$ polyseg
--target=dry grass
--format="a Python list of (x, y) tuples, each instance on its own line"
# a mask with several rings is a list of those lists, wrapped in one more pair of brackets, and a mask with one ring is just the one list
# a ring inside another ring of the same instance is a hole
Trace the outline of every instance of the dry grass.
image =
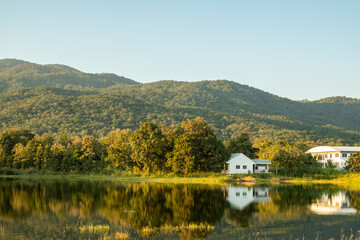
[(109, 225), (94, 225), (91, 224), (82, 226), (79, 227), (80, 233), (87, 233), (85, 232), (96, 234), (103, 234), (107, 233), (110, 229)]

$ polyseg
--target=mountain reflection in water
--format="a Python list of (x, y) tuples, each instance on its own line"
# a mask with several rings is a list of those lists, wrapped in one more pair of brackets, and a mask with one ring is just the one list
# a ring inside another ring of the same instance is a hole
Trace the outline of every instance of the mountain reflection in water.
[[(31, 181), (4, 179), (0, 181), (0, 239), (42, 239), (46, 238), (61, 239), (114, 239), (121, 234), (127, 234), (129, 239), (153, 238), (179, 239), (225, 239), (238, 238), (258, 231), (274, 239), (297, 235), (302, 238), (304, 234), (311, 237), (322, 229), (327, 229), (323, 234), (333, 237), (344, 227), (356, 229), (359, 225), (360, 193), (355, 191), (346, 191), (331, 185), (308, 185), (250, 186), (218, 186), (186, 184), (125, 183), (106, 181)], [(345, 214), (350, 214), (339, 218), (332, 214)], [(321, 214), (327, 214), (324, 219)]]

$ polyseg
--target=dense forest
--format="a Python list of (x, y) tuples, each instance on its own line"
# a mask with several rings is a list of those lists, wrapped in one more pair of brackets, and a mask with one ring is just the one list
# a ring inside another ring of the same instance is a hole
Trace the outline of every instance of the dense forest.
[(225, 80), (191, 82), (163, 81), (141, 84), (129, 79), (111, 74), (88, 74), (63, 65), (41, 65), (13, 59), (0, 60), (0, 131), (10, 128), (18, 128), (27, 129), (39, 135), (46, 133), (57, 137), (62, 133), (66, 133), (70, 136), (87, 135), (98, 137), (106, 136), (115, 129), (130, 129), (134, 131), (144, 122), (151, 122), (165, 126), (176, 126), (188, 119), (194, 119), (199, 116), (204, 118), (214, 129), (216, 136), (223, 140), (227, 140), (238, 135), (242, 132), (246, 132), (258, 147), (264, 140), (272, 141), (283, 140), (291, 142), (307, 142), (314, 145), (327, 144), (343, 145), (360, 143), (360, 126), (357, 121), (360, 117), (360, 100), (341, 97), (334, 97), (313, 101), (294, 101), (276, 96), (252, 87)]
[(225, 164), (231, 153), (241, 152), (251, 158), (269, 159), (276, 170), (280, 169), (280, 175), (294, 176), (315, 175), (328, 175), (336, 172), (332, 166), (323, 169), (311, 154), (305, 153), (309, 145), (302, 143), (290, 143), (282, 140), (274, 142), (264, 141), (259, 148), (254, 147), (247, 133), (243, 133), (224, 142), (217, 138), (212, 127), (201, 117), (184, 121), (177, 127), (167, 127), (149, 122), (141, 124), (139, 128), (134, 131), (128, 129), (111, 131), (108, 135), (100, 139), (92, 136), (70, 137), (66, 133), (62, 134), (56, 139), (47, 134), (36, 135), (28, 130), (16, 129), (8, 129), (0, 133), (0, 170), (4, 174), (20, 174), (24, 171), (68, 173), (76, 173), (133, 174), (149, 175), (154, 174), (164, 174), (187, 175), (208, 172), (215, 173), (225, 170)]

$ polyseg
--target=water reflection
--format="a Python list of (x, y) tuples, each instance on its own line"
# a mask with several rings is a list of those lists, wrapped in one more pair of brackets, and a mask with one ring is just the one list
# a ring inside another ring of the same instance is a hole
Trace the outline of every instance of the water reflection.
[(354, 208), (350, 207), (350, 199), (346, 191), (338, 191), (338, 192), (331, 194), (329, 194), (323, 193), (320, 198), (316, 199), (315, 202), (310, 205), (311, 211), (317, 214), (324, 215), (341, 215), (356, 214), (357, 210)]
[[(359, 192), (342, 190), (330, 185), (311, 186), (307, 185), (263, 186), (236, 186), (220, 187), (205, 185), (135, 183), (125, 183), (105, 181), (36, 181), (0, 180), (0, 239), (56, 238), (61, 239), (111, 239), (124, 232), (129, 235), (129, 239), (147, 237), (165, 236), (169, 239), (173, 237), (177, 239), (203, 239), (211, 236), (216, 239), (217, 234), (226, 234), (229, 228), (233, 229), (265, 231), (275, 239), (282, 234), (289, 232), (294, 234), (299, 224), (308, 222), (308, 217), (314, 214), (338, 214), (351, 213), (359, 223), (360, 196)], [(329, 222), (329, 218), (322, 222), (326, 226), (339, 223), (339, 219)], [(342, 218), (341, 221), (354, 221), (353, 218)]]
[(242, 210), (247, 206), (252, 203), (257, 202), (269, 202), (271, 198), (270, 199), (269, 192), (269, 187), (257, 187), (237, 186), (230, 186), (228, 189), (228, 195), (226, 199), (230, 204), (232, 208)]

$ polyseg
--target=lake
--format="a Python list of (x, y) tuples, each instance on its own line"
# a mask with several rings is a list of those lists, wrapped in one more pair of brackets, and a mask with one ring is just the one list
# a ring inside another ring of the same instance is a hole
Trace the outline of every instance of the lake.
[(359, 238), (360, 224), (360, 193), (331, 185), (292, 185), (218, 186), (191, 184), (129, 183), (115, 181), (81, 180), (38, 180), (0, 179), (0, 239), (169, 239), (319, 239), (341, 239), (342, 234), (348, 237), (352, 234)]

